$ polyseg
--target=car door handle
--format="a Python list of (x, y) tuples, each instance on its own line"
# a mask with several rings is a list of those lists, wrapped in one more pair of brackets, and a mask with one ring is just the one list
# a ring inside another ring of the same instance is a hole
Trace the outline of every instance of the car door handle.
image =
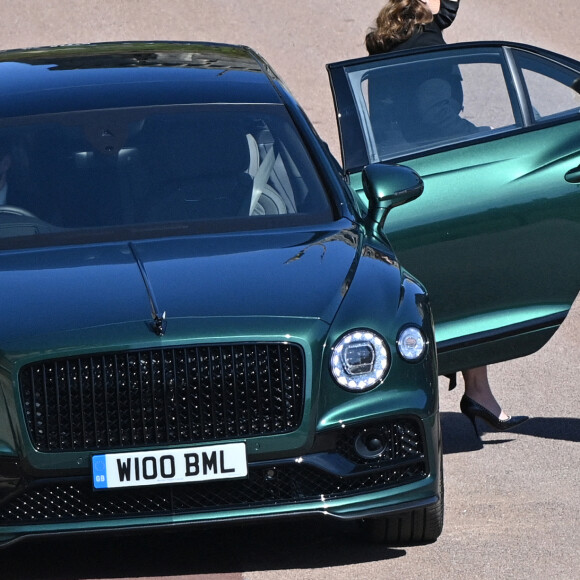
[(567, 182), (574, 183), (580, 183), (580, 164), (579, 166), (569, 171), (565, 174), (565, 178)]

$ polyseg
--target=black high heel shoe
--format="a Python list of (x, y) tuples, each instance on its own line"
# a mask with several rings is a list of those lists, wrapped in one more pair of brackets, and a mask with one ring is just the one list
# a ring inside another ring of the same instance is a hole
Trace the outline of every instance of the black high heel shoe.
[(476, 423), (476, 417), (481, 418), (498, 431), (506, 431), (519, 425), (530, 418), (527, 416), (516, 416), (510, 417), (504, 420), (500, 419), (487, 409), (464, 394), (460, 402), (461, 412), (471, 421), (477, 437), (480, 438)]

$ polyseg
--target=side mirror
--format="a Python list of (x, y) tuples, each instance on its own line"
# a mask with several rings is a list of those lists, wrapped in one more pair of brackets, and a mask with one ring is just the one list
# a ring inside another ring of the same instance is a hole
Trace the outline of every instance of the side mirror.
[(419, 175), (409, 167), (398, 165), (371, 164), (364, 168), (362, 174), (362, 182), (364, 191), (369, 203), (369, 212), (367, 217), (373, 228), (382, 228), (389, 212), (393, 208), (409, 202), (417, 198), (422, 194), (424, 187), (423, 181)]

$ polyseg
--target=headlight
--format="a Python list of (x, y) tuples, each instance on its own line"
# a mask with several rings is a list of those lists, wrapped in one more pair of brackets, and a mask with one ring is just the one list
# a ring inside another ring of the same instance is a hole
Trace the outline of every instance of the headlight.
[(383, 380), (387, 373), (390, 365), (390, 356), (388, 348), (383, 338), (370, 330), (356, 330), (346, 334), (334, 346), (331, 359), (331, 370), (334, 378), (338, 384), (348, 390), (360, 392), (368, 390), (374, 387)]
[(421, 330), (414, 326), (409, 326), (403, 329), (402, 329), (397, 340), (397, 347), (399, 352), (403, 359), (410, 362), (418, 362), (424, 355), (427, 348), (427, 343)]

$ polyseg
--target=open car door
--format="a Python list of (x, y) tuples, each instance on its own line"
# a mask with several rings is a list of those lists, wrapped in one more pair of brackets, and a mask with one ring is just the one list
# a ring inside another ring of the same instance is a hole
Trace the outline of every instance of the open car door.
[(564, 320), (580, 288), (580, 62), (526, 45), (495, 42), (478, 42), (391, 53), (328, 65), (339, 127), (344, 169), (361, 203), (361, 211), (366, 211), (361, 179), (362, 168), (371, 163), (398, 163), (411, 166), (424, 178), (425, 190), (421, 198), (392, 212), (386, 223), (386, 232), (403, 266), (425, 283), (432, 301), (441, 374), (527, 355), (541, 348)]

